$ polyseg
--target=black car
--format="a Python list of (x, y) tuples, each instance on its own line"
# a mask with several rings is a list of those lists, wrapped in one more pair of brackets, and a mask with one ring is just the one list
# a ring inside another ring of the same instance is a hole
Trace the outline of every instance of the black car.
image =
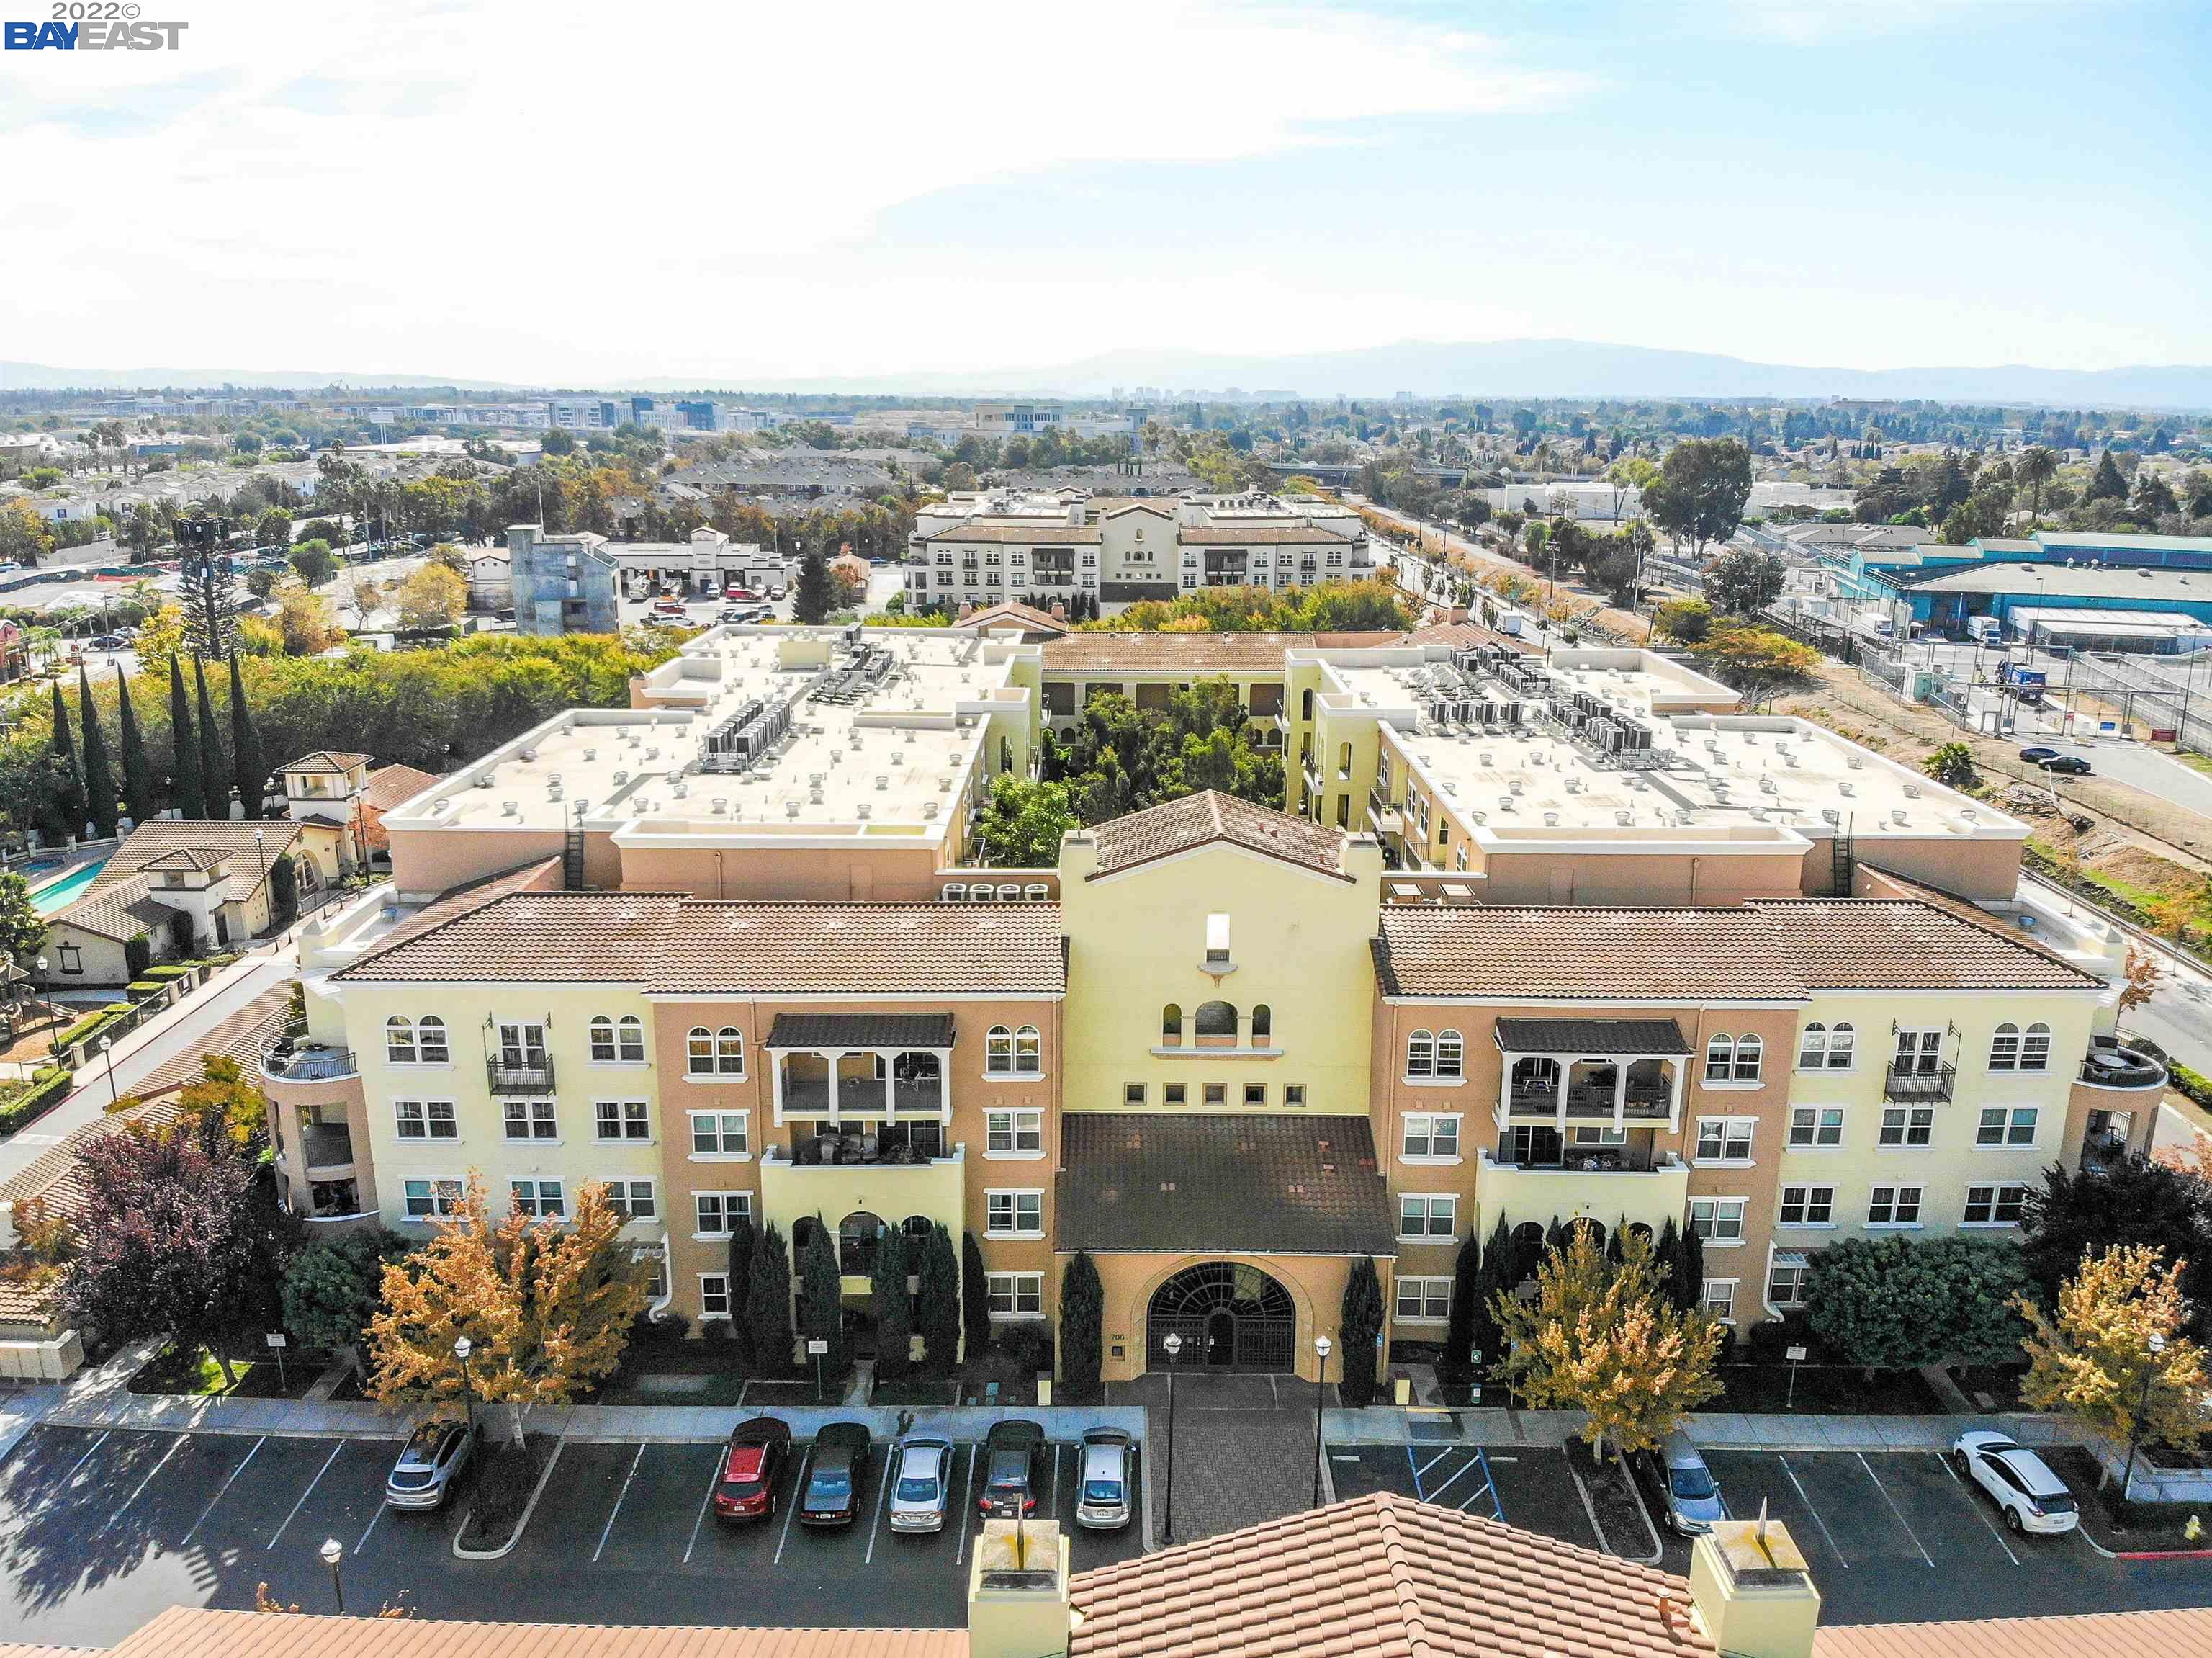
[(2021, 748), (2019, 752), (2019, 758), (2024, 761), (2038, 764), (2059, 757), (2059, 751), (2047, 747), (2033, 746)]
[(2041, 762), (2041, 768), (2047, 772), (2080, 776), (2093, 775), (2093, 770), (2089, 762), (2079, 757), (2062, 754)]
[(1045, 1445), (1044, 1431), (1039, 1423), (1024, 1420), (998, 1422), (988, 1430), (984, 1450), (985, 1480), (979, 1499), (979, 1513), (987, 1517), (1014, 1517), (1033, 1514), (1036, 1509), (1036, 1470)]
[(769, 1518), (775, 1513), (775, 1488), (787, 1458), (791, 1435), (787, 1423), (765, 1416), (738, 1423), (730, 1436), (712, 1503), (718, 1519), (734, 1521)]
[(839, 1527), (851, 1524), (857, 1518), (860, 1502), (859, 1492), (865, 1478), (872, 1443), (868, 1428), (858, 1423), (833, 1423), (820, 1429), (814, 1440), (798, 1518), (801, 1524), (817, 1527)]

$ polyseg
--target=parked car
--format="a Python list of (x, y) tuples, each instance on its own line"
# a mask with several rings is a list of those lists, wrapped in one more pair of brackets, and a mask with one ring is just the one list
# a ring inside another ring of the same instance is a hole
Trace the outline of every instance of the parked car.
[(2039, 765), (2059, 756), (2059, 751), (2047, 747), (2033, 746), (2021, 748), (2019, 752), (2019, 757), (2021, 760)]
[(771, 1518), (776, 1510), (775, 1488), (788, 1458), (790, 1435), (788, 1425), (779, 1419), (762, 1417), (738, 1423), (729, 1436), (722, 1470), (714, 1493), (713, 1506), (718, 1519), (737, 1521)]
[(651, 607), (651, 613), (656, 616), (682, 619), (688, 615), (687, 607), (680, 601), (668, 599), (662, 599), (654, 600)]
[(859, 1490), (864, 1480), (871, 1448), (871, 1436), (865, 1424), (847, 1422), (828, 1423), (817, 1433), (809, 1460), (808, 1475), (797, 1518), (802, 1524), (817, 1527), (848, 1526), (857, 1518), (860, 1505)]
[(896, 1481), (890, 1502), (890, 1523), (894, 1532), (932, 1533), (943, 1529), (948, 1504), (953, 1454), (952, 1445), (942, 1438), (912, 1436), (898, 1443), (893, 1478)]
[(988, 1432), (984, 1448), (985, 1481), (979, 1500), (979, 1511), (986, 1517), (1012, 1517), (1033, 1514), (1036, 1509), (1036, 1465), (1046, 1442), (1042, 1425), (1028, 1420), (1007, 1420), (994, 1424)]
[(1669, 1531), (1687, 1538), (1709, 1531), (1713, 1522), (1727, 1517), (1719, 1489), (1700, 1453), (1684, 1432), (1678, 1430), (1667, 1436), (1658, 1451), (1638, 1453), (1633, 1461), (1633, 1469)]
[(782, 583), (775, 583), (770, 585), (767, 590), (767, 597), (772, 601), (782, 601), (787, 596), (787, 588)]
[(2077, 1503), (2064, 1484), (2039, 1456), (1998, 1432), (1976, 1429), (1960, 1434), (1953, 1448), (1954, 1459), (1962, 1472), (1989, 1494), (2002, 1511), (2008, 1527), (2016, 1533), (2053, 1534), (2073, 1531), (2078, 1524)]
[(1096, 1428), (1083, 1434), (1079, 1465), (1080, 1488), (1075, 1517), (1078, 1526), (1092, 1530), (1113, 1530), (1127, 1526), (1133, 1517), (1135, 1460), (1133, 1441), (1125, 1430)]
[(88, 643), (94, 649), (112, 651), (123, 649), (127, 642), (118, 634), (104, 634), (93, 637)]
[(455, 1489), (459, 1473), (468, 1464), (473, 1449), (467, 1427), (461, 1423), (431, 1423), (419, 1425), (407, 1439), (388, 1477), (384, 1501), (392, 1509), (427, 1510), (440, 1508)]
[(742, 585), (733, 585), (725, 588), (722, 595), (725, 600), (732, 601), (758, 600), (762, 595), (748, 587)]
[(2045, 772), (2079, 776), (2093, 775), (2093, 769), (2089, 762), (2079, 757), (2062, 754), (2040, 763)]

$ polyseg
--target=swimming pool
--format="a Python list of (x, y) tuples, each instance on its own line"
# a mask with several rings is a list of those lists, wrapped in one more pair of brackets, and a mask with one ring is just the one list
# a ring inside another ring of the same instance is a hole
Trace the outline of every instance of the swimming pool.
[(103, 858), (80, 865), (43, 885), (34, 885), (31, 893), (33, 905), (40, 915), (53, 914), (75, 901), (100, 874), (106, 860)]

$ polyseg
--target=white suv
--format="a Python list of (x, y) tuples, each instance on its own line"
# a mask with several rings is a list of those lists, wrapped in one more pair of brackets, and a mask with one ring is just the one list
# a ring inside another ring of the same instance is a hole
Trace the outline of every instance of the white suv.
[(2064, 1484), (2039, 1456), (1994, 1430), (1970, 1430), (1959, 1436), (1953, 1448), (1954, 1459), (1962, 1472), (1990, 1495), (2003, 1512), (2007, 1523), (2016, 1533), (2054, 1534), (2073, 1531), (2079, 1522), (2075, 1502)]

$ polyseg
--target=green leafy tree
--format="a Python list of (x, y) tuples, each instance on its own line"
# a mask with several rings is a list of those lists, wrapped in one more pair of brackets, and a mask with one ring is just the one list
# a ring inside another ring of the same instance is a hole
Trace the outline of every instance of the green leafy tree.
[(85, 668), (80, 665), (80, 707), (83, 732), (83, 771), (88, 812), (96, 838), (115, 838), (118, 828), (118, 800), (104, 735)]
[(922, 1248), (918, 1276), (916, 1326), (925, 1343), (925, 1362), (931, 1373), (941, 1375), (950, 1370), (957, 1361), (962, 1323), (959, 1260), (947, 1228), (940, 1223), (935, 1226)]
[(2039, 519), (2045, 489), (2056, 479), (2059, 467), (2059, 457), (2051, 448), (2039, 444), (2029, 447), (2014, 459), (2013, 473), (2015, 481), (2031, 493), (2031, 517)]
[(198, 736), (200, 748), (200, 773), (204, 791), (206, 819), (215, 821), (230, 820), (228, 778), (231, 771), (223, 751), (207, 685), (204, 657), (195, 656), (195, 667)]
[(1372, 1259), (1363, 1255), (1354, 1261), (1340, 1304), (1338, 1355), (1340, 1362), (1340, 1390), (1345, 1405), (1357, 1407), (1372, 1403), (1376, 1392), (1376, 1340), (1384, 1324), (1385, 1310), (1379, 1280)]
[(2087, 1253), (2118, 1246), (2145, 1246), (2181, 1267), (2180, 1288), (2190, 1311), (2190, 1334), (2201, 1344), (2212, 1338), (2204, 1314), (2207, 1288), (2212, 1288), (2212, 1186), (2192, 1168), (2132, 1155), (2072, 1173), (2056, 1165), (2045, 1170), (2042, 1186), (2030, 1188), (2023, 1208), (2021, 1246), (2024, 1261), (2045, 1306), (2054, 1305), (2060, 1288), (2075, 1273)]
[(991, 1333), (987, 1275), (979, 1244), (972, 1233), (964, 1233), (963, 1238), (961, 1285), (963, 1338), (965, 1355), (971, 1362), (979, 1358), (990, 1344)]
[(151, 820), (159, 808), (152, 770), (131, 697), (128, 681), (118, 667), (116, 674), (124, 802), (134, 826)]
[(848, 1363), (843, 1338), (842, 1290), (836, 1242), (830, 1230), (817, 1216), (800, 1252), (798, 1321), (799, 1333), (810, 1342), (825, 1341), (828, 1350), (820, 1358), (820, 1374), (830, 1378), (842, 1377)]
[(2128, 492), (2126, 479), (2116, 463), (2113, 452), (2108, 448), (2104, 452), (2086, 490), (2084, 498), (2090, 502), (2103, 500), (2124, 501)]
[(994, 779), (977, 829), (988, 867), (1030, 869), (1056, 866), (1062, 836), (1079, 826), (1066, 783), (1030, 779), (1006, 771)]
[(250, 820), (265, 818), (270, 770), (244, 689), (238, 655), (234, 651), (229, 661), (231, 724), (234, 779), (246, 818)]
[(1931, 777), (1948, 787), (1966, 788), (1977, 781), (1978, 774), (1972, 750), (1965, 742), (1954, 741), (1940, 745), (1925, 760), (1924, 768)]
[(793, 598), (794, 619), (802, 624), (817, 625), (824, 621), (836, 607), (839, 594), (825, 550), (818, 544), (803, 553)]
[(312, 589), (328, 582), (337, 573), (339, 563), (329, 543), (319, 538), (296, 543), (288, 553), (288, 560), (295, 574)]
[(1715, 628), (1706, 639), (1691, 648), (1691, 654), (1724, 683), (1742, 693), (1747, 711), (1755, 712), (1780, 691), (1810, 683), (1822, 659), (1816, 649), (1769, 628), (1732, 624)]
[(173, 749), (171, 803), (185, 820), (204, 820), (208, 814), (201, 772), (200, 751), (193, 729), (187, 692), (179, 659), (173, 654), (170, 658), (169, 711)]
[(911, 1341), (914, 1328), (913, 1296), (908, 1287), (911, 1266), (907, 1237), (901, 1227), (888, 1227), (879, 1239), (872, 1273), (872, 1297), (877, 1324), (877, 1375), (889, 1381), (904, 1377), (910, 1362)]
[(1748, 616), (1774, 601), (1781, 593), (1784, 577), (1784, 565), (1776, 555), (1759, 550), (1737, 547), (1724, 552), (1705, 576), (1705, 592), (1714, 607), (1725, 614)]
[(1945, 1361), (1976, 1364), (2002, 1362), (2017, 1354), (2024, 1331), (2013, 1305), (2028, 1282), (2019, 1249), (2008, 1240), (1953, 1235), (1917, 1239), (1893, 1237), (1847, 1240), (1812, 1254), (1807, 1293), (1809, 1326), (1832, 1353), (1869, 1371), (1907, 1368)]
[(20, 962), (31, 959), (44, 942), (48, 925), (31, 899), (27, 878), (15, 871), (0, 871), (0, 953), (7, 960)]
[(1101, 1396), (1104, 1299), (1103, 1285), (1094, 1261), (1086, 1252), (1078, 1251), (1070, 1259), (1061, 1280), (1060, 1305), (1060, 1382), (1070, 1403), (1091, 1403)]
[(383, 1228), (313, 1240), (289, 1258), (283, 1265), (281, 1291), (284, 1329), (305, 1347), (345, 1353), (358, 1372), (365, 1370), (362, 1350), (368, 1322), (381, 1308), (383, 1266), (404, 1259), (413, 1247), (410, 1240)]
[(789, 1374), (793, 1345), (791, 1288), (791, 1264), (788, 1247), (780, 1229), (772, 1222), (764, 1228), (753, 1256), (744, 1311), (752, 1362), (759, 1374), (772, 1378)]
[(1693, 557), (1701, 557), (1706, 544), (1727, 539), (1739, 527), (1752, 485), (1750, 453), (1739, 438), (1686, 439), (1668, 450), (1656, 477), (1643, 491), (1644, 504), (1653, 522), (1675, 537), (1690, 540)]

